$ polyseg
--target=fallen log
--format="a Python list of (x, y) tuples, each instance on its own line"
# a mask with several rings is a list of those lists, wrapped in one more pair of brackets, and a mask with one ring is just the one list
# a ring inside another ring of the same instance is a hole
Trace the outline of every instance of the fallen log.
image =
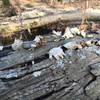
[[(48, 57), (49, 55), (48, 54), (49, 50), (55, 47), (62, 46), (63, 46), (64, 43), (66, 42), (66, 43), (72, 40), (72, 39), (64, 40), (62, 39), (58, 41), (53, 41), (55, 40), (49, 37), (49, 40), (45, 45), (38, 49), (28, 50), (21, 49), (20, 51), (16, 51), (9, 55), (5, 57), (2, 57), (0, 61), (0, 70), (2, 70), (16, 67), (20, 65), (25, 65), (25, 63), (32, 62), (32, 61), (39, 62), (39, 58), (40, 60), (43, 59), (49, 58)], [(74, 43), (75, 41), (79, 43), (83, 41), (83, 42), (87, 40), (88, 39), (74, 39), (73, 38)], [(91, 51), (95, 53), (93, 49), (91, 47), (90, 49), (90, 53)], [(95, 50), (100, 48), (96, 47)]]
[[(0, 33), (2, 33), (4, 37), (11, 36), (16, 32), (24, 29), (29, 29), (38, 27), (52, 23), (58, 21), (66, 20), (70, 21), (75, 20), (81, 20), (82, 13), (81, 15), (80, 11), (74, 11), (76, 12), (72, 12), (68, 13), (69, 12), (55, 14), (49, 15), (48, 15), (41, 17), (31, 19), (23, 20), (23, 25), (21, 28), (21, 23), (17, 22), (11, 22), (13, 21), (9, 22), (5, 22), (1, 23), (0, 28)], [(93, 20), (100, 20), (99, 17), (100, 19), (100, 14), (87, 13), (86, 15), (88, 19)]]
[[(6, 89), (0, 94), (0, 98), (1, 98), (4, 100), (10, 99), (11, 100), (21, 99), (22, 100), (26, 98), (32, 100), (51, 100), (56, 99), (54, 100), (59, 100), (63, 99), (64, 100), (68, 99), (72, 100), (77, 99), (84, 100), (81, 98), (87, 98), (85, 99), (91, 100), (91, 98), (85, 94), (84, 90), (86, 89), (86, 93), (90, 95), (91, 93), (91, 91), (92, 87), (90, 87), (91, 85), (89, 86), (94, 79), (89, 70), (87, 65), (88, 65), (87, 61), (91, 62), (91, 61), (88, 57), (94, 57), (94, 54), (86, 51), (82, 50), (84, 52), (83, 56), (87, 56), (87, 58), (86, 60), (81, 59), (82, 52), (80, 51), (70, 51), (66, 52), (66, 57), (64, 60), (64, 68), (57, 68), (56, 61), (44, 60), (41, 62), (33, 65), (33, 68), (35, 72), (41, 71), (41, 73), (39, 76), (35, 77), (33, 72), (20, 78), (20, 79), (12, 80), (8, 80), (4, 81), (8, 83), (5, 84), (9, 84), (8, 86), (6, 85)], [(92, 91), (98, 92), (94, 94), (94, 98), (96, 98), (96, 95), (97, 97), (99, 93), (98, 89), (97, 88), (97, 86), (95, 90), (93, 89)], [(99, 83), (98, 81), (98, 85), (99, 87)], [(70, 57), (67, 56), (70, 55)], [(72, 61), (72, 63), (69, 62)], [(53, 61), (53, 65), (52, 63)], [(87, 88), (89, 87), (89, 89)], [(1, 89), (0, 91), (2, 91)], [(89, 91), (89, 94), (88, 92)]]

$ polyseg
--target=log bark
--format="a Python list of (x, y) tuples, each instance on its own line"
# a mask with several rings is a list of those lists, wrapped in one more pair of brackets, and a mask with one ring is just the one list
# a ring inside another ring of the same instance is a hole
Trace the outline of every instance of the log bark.
[(42, 56), (45, 56), (45, 54), (48, 54), (49, 50), (56, 46), (60, 46), (60, 45), (64, 44), (64, 42), (66, 41), (62, 40), (56, 42), (56, 40), (55, 42), (53, 38), (49, 37), (48, 42), (43, 46), (42, 47), (42, 48), (30, 50), (23, 50), (23, 49), (19, 51), (16, 51), (9, 55), (1, 58), (0, 63), (0, 70), (4, 70), (3, 69), (12, 67), (17, 66), (21, 64), (24, 64), (26, 62), (30, 62), (35, 60), (33, 59), (36, 59)]
[[(91, 69), (89, 69), (88, 63), (92, 60), (95, 59), (95, 55), (93, 52), (88, 52), (84, 49), (83, 49), (79, 51), (73, 51), (75, 50), (70, 51), (66, 51), (66, 57), (62, 60), (64, 60), (64, 66), (63, 68), (59, 67), (57, 67), (57, 61), (54, 60), (52, 61), (48, 59), (42, 61), (32, 66), (33, 70), (33, 72), (26, 74), (23, 77), (16, 79), (1, 81), (0, 84), (2, 87), (6, 87), (0, 89), (0, 98), (2, 98), (4, 100), (9, 100), (7, 99), (14, 100), (18, 99), (23, 100), (45, 100), (54, 100), (52, 99), (59, 100), (64, 100), (68, 99), (69, 100), (73, 100), (77, 99), (84, 100), (84, 98), (87, 100), (91, 100), (91, 98), (96, 99), (100, 96), (100, 93), (97, 87), (100, 86), (99, 77), (99, 75), (96, 81), (96, 76), (93, 74), (91, 74)], [(41, 73), (38, 77), (34, 76), (34, 73), (40, 71), (41, 71)], [(87, 59), (82, 59), (81, 55), (83, 54), (84, 57), (85, 55)], [(100, 58), (100, 56), (96, 56), (99, 60)], [(95, 88), (95, 84), (97, 84), (96, 86)], [(72, 63), (69, 62), (71, 61)], [(95, 62), (96, 63), (99, 61)], [(90, 58), (91, 56), (91, 59)]]
[[(99, 98), (100, 98), (100, 92), (98, 88), (100, 87), (100, 55), (98, 55), (89, 49), (89, 47), (84, 48), (79, 50), (66, 50), (65, 52), (66, 56), (61, 60), (56, 61), (55, 59), (51, 60), (46, 55), (50, 49), (56, 46), (60, 46), (66, 42), (75, 41), (73, 42), (78, 41), (78, 42), (88, 40), (86, 39), (79, 39), (79, 40), (75, 38), (73, 39), (69, 39), (65, 41), (63, 40), (57, 41), (57, 42), (50, 36), (46, 45), (45, 45), (39, 49), (38, 49), (31, 51), (28, 50), (16, 51), (12, 54), (7, 56), (0, 59), (0, 98), (2, 98), (2, 100), (49, 100), (74, 100), (78, 99), (83, 100), (91, 100), (91, 99), (95, 100)], [(100, 48), (96, 46), (93, 46), (93, 48), (99, 51)], [(32, 61), (36, 59), (35, 64), (30, 63), (30, 61)]]

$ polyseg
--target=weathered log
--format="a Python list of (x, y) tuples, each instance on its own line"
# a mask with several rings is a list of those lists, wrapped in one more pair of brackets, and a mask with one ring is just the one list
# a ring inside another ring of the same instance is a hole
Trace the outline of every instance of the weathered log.
[[(82, 13), (81, 15), (80, 11), (76, 11), (74, 12), (69, 12), (71, 13), (65, 12), (67, 13), (60, 13), (56, 14), (48, 15), (41, 17), (35, 18), (24, 20), (23, 21), (23, 29), (27, 29), (34, 28), (49, 24), (57, 21), (64, 20), (72, 21), (73, 20), (81, 20)], [(11, 21), (12, 22), (3, 23), (5, 22), (1, 23), (0, 28), (0, 33), (4, 33), (3, 34), (4, 37), (8, 36), (12, 36), (10, 35), (14, 34), (14, 32), (22, 30), (21, 23), (17, 22), (16, 23)], [(95, 20), (100, 20), (99, 17), (100, 19), (100, 14), (86, 13), (88, 14), (86, 14), (88, 19)]]
[[(37, 58), (41, 57), (41, 60), (44, 56), (44, 59), (47, 54), (48, 54), (49, 50), (56, 46), (57, 47), (63, 45), (65, 42), (65, 40), (61, 39), (63, 40), (55, 41), (55, 42), (51, 40), (55, 40), (52, 38), (50, 40), (50, 36), (49, 38), (49, 41), (43, 46), (42, 47), (42, 48), (31, 50), (25, 50), (21, 49), (23, 50), (13, 52), (13, 54), (11, 54), (5, 57), (2, 57), (0, 63), (0, 70), (5, 70), (3, 69), (11, 68), (12, 66), (12, 68), (16, 66), (22, 65), (28, 62), (33, 62), (31, 61), (37, 60)], [(73, 39), (73, 41), (78, 41), (78, 43), (84, 40), (84, 41), (88, 39), (79, 39), (77, 40)], [(70, 40), (69, 38), (67, 41), (66, 39), (66, 44), (68, 40), (69, 42)], [(92, 48), (91, 50), (88, 50), (91, 51), (92, 50), (94, 53), (94, 48), (93, 50)], [(98, 47), (96, 48), (95, 49), (100, 49)]]
[[(84, 100), (83, 97), (87, 100), (91, 100), (91, 96), (94, 100), (99, 96), (100, 93), (98, 89), (96, 89), (100, 86), (99, 77), (97, 81), (96, 78), (100, 76), (96, 75), (100, 72), (96, 70), (95, 69), (100, 67), (98, 67), (98, 63), (100, 60), (100, 56), (96, 54), (92, 50), (90, 47), (86, 47), (79, 50), (67, 50), (65, 51), (66, 55), (64, 59), (56, 61), (55, 59), (51, 60), (46, 57), (45, 56), (52, 47), (64, 45), (65, 42), (74, 41), (80, 42), (88, 39), (69, 39), (65, 41), (63, 40), (58, 41), (54, 41), (54, 39), (49, 37), (49, 39), (47, 43), (43, 47), (31, 51), (27, 50), (16, 51), (12, 54), (5, 57), (1, 58), (0, 65), (0, 71), (3, 72), (8, 71), (9, 73), (7, 74), (11, 75), (9, 70), (13, 70), (18, 72), (17, 74), (18, 76), (16, 77), (12, 75), (12, 78), (3, 77), (0, 75), (1, 80), (0, 85), (2, 87), (0, 91), (0, 97), (4, 100), (14, 100), (18, 99), (23, 100), (23, 99), (32, 100), (54, 100), (52, 99), (59, 100), (73, 100), (77, 99)], [(34, 60), (37, 60), (34, 65), (30, 64), (27, 63)], [(93, 73), (93, 68), (95, 64), (97, 64), (95, 68), (94, 70), (95, 70), (97, 74)], [(100, 48), (96, 47), (98, 46), (93, 46), (93, 48), (99, 50)], [(95, 89), (95, 84), (97, 84), (96, 88)], [(5, 64), (5, 66), (2, 65)]]
[(48, 54), (48, 51), (52, 48), (56, 46), (58, 46), (62, 45), (65, 41), (64, 40), (60, 40), (60, 41), (57, 42), (57, 41), (50, 42), (50, 40), (47, 44), (46, 42), (46, 45), (45, 45), (41, 48), (33, 50), (23, 50), (12, 52), (14, 53), (5, 57), (2, 57), (0, 63), (0, 70), (2, 70), (6, 68), (11, 68), (9, 67), (17, 66), (21, 64), (24, 64), (26, 62), (34, 61), (34, 59), (46, 54)]
[[(96, 89), (90, 90), (92, 89), (90, 84), (94, 81), (94, 77), (90, 72), (90, 70), (88, 70), (88, 62), (91, 62), (90, 56), (91, 56), (93, 60), (95, 56), (95, 54), (93, 53), (86, 52), (85, 49), (78, 51), (67, 51), (66, 54), (66, 58), (64, 58), (64, 66), (63, 68), (59, 67), (57, 67), (57, 64), (55, 60), (51, 61), (47, 59), (48, 60), (44, 60), (41, 62), (33, 65), (34, 72), (31, 73), (27, 75), (27, 74), (23, 77), (19, 79), (13, 80), (8, 80), (4, 81), (7, 82), (5, 86), (6, 86), (6, 89), (0, 94), (0, 98), (1, 98), (4, 100), (11, 99), (9, 100), (14, 100), (18, 99), (23, 100), (23, 99), (32, 100), (54, 100), (52, 99), (59, 100), (64, 100), (68, 99), (69, 100), (73, 100), (77, 99), (84, 100), (83, 98), (88, 99), (86, 100), (91, 100), (91, 97), (87, 96), (87, 94), (89, 95), (91, 95), (94, 99), (99, 95), (99, 92), (97, 88), (99, 85), (99, 81), (96, 88), (94, 87), (92, 87)], [(35, 77), (33, 73), (38, 71), (42, 71), (41, 72), (40, 76)], [(83, 55), (83, 56), (87, 56), (87, 59), (83, 59), (82, 56), (82, 53)], [(86, 89), (86, 93), (87, 93), (86, 95), (85, 92)], [(96, 57), (100, 58), (99, 56)], [(93, 93), (95, 92), (95, 94), (93, 94)], [(9, 84), (8, 86), (6, 85)], [(85, 52), (83, 53), (81, 52)]]

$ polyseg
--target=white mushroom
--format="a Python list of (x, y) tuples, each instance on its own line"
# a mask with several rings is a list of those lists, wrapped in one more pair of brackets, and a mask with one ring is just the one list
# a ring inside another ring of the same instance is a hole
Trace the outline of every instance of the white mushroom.
[(0, 46), (0, 51), (2, 51), (3, 50), (3, 46)]
[(83, 29), (80, 34), (81, 34), (81, 36), (85, 38), (86, 36), (86, 31), (85, 33)]
[(59, 58), (64, 58), (65, 54), (61, 48), (60, 47), (56, 47), (52, 49), (49, 51), (49, 57), (52, 61), (53, 57), (57, 60), (61, 59)]
[(66, 38), (70, 38), (74, 37), (74, 36), (71, 31), (69, 27), (68, 26), (65, 30), (65, 32), (63, 36), (62, 37)]
[(12, 43), (12, 48), (13, 50), (17, 50), (21, 48), (22, 48), (23, 41), (21, 39), (17, 39), (15, 38), (13, 45)]
[(61, 31), (57, 31), (53, 30), (52, 33), (56, 36), (61, 36)]
[(81, 34), (80, 33), (79, 29), (76, 27), (70, 29), (72, 33), (72, 34), (77, 35)]
[(42, 38), (43, 40), (43, 37), (39, 35), (38, 37), (37, 35), (33, 41), (37, 43), (41, 41)]
[(43, 38), (41, 35), (38, 35), (38, 37), (37, 35), (33, 41), (35, 43), (31, 44), (31, 48), (36, 48), (37, 47), (37, 43), (41, 43)]

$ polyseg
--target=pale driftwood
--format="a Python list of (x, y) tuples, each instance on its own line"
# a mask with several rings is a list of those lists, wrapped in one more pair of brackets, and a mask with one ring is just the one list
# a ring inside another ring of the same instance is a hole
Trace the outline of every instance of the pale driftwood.
[[(41, 17), (31, 19), (23, 20), (23, 29), (27, 29), (34, 28), (45, 25), (58, 21), (65, 20), (71, 21), (74, 20), (81, 20), (82, 14), (81, 15), (80, 11), (75, 11), (77, 12), (73, 12), (67, 13), (69, 12), (57, 14), (48, 15)], [(17, 22), (12, 22), (12, 21), (8, 23), (3, 24), (5, 23), (4, 22), (2, 23), (1, 24), (0, 29), (0, 33), (4, 33), (3, 34), (5, 37), (8, 36), (9, 36), (13, 34), (14, 34), (14, 32), (22, 30), (21, 23)], [(100, 20), (100, 14), (95, 14), (87, 13), (86, 15), (88, 19), (95, 20)]]

